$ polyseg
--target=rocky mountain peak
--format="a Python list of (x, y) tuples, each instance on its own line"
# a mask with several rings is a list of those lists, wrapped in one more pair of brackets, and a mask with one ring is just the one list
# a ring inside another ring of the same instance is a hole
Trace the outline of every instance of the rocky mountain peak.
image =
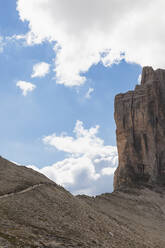
[(153, 68), (148, 66), (147, 66), (143, 68), (142, 72), (141, 85), (143, 85), (154, 82), (155, 81), (162, 81), (164, 80), (165, 82), (165, 70), (161, 69), (153, 70)]
[(141, 85), (137, 85), (134, 91), (130, 91), (124, 94), (117, 95), (115, 99), (115, 119), (117, 128), (116, 133), (119, 158), (119, 165), (115, 173), (114, 182), (114, 186), (115, 190), (125, 187), (140, 186), (155, 187), (158, 185), (164, 186), (165, 182), (165, 154), (164, 150), (165, 144), (165, 70), (159, 69), (154, 71), (152, 67), (144, 67), (142, 73)]

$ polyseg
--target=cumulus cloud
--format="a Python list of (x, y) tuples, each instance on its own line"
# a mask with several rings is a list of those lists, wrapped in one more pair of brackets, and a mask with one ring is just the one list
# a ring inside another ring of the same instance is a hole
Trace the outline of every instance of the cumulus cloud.
[(36, 87), (35, 85), (29, 82), (23, 81), (18, 81), (16, 85), (18, 87), (22, 90), (22, 93), (25, 97), (28, 93), (29, 92), (33, 91)]
[(133, 62), (142, 65), (151, 65), (154, 67), (165, 67), (164, 55), (165, 49), (164, 43), (165, 39), (164, 29), (165, 25), (165, 19), (164, 12), (165, 4), (164, 0), (152, 0), (148, 1), (142, 0), (137, 1), (127, 0), (89, 0), (27, 0), (17, 0), (17, 7), (21, 20), (29, 22), (29, 32), (27, 35), (28, 44), (37, 44), (46, 40), (55, 41), (56, 45), (54, 48), (56, 55), (55, 64), (55, 68), (57, 83), (69, 86), (80, 85), (84, 83), (86, 79), (83, 73), (88, 71), (91, 66), (101, 61), (106, 66), (110, 66), (114, 63), (119, 63), (123, 58), (128, 62)]
[(52, 146), (58, 150), (66, 153), (67, 158), (52, 165), (39, 169), (34, 166), (30, 167), (44, 174), (57, 183), (65, 187), (74, 194), (85, 194), (94, 195), (99, 194), (105, 192), (111, 192), (113, 189), (113, 175), (118, 163), (117, 148), (112, 146), (106, 146), (101, 138), (98, 137), (99, 126), (88, 128), (90, 129), (85, 129), (81, 121), (77, 121), (74, 130), (74, 137), (63, 134), (59, 135), (53, 134), (49, 136), (43, 138), (43, 142), (48, 145)]
[(86, 94), (85, 93), (85, 98), (90, 99), (91, 97), (92, 92), (94, 92), (94, 89), (93, 88), (89, 88)]
[(35, 64), (33, 67), (33, 72), (31, 76), (32, 78), (39, 77), (43, 77), (47, 74), (49, 73), (50, 69), (50, 64), (43, 62), (42, 62)]

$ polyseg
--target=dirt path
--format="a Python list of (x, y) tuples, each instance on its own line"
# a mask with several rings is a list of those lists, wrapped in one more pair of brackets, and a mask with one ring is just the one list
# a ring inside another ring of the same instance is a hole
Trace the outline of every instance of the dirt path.
[(0, 196), (0, 200), (1, 199), (12, 196), (22, 194), (32, 190), (43, 185), (46, 185), (46, 183), (39, 183), (41, 184), (37, 184), (29, 187), (23, 190), (16, 192), (14, 192), (6, 194)]

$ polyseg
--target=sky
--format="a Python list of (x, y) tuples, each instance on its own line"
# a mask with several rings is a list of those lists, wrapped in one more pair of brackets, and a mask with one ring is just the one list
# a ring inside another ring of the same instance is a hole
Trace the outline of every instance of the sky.
[(44, 174), (74, 194), (83, 194), (94, 195), (113, 191), (113, 175), (118, 163), (118, 158), (116, 142), (114, 115), (114, 98), (116, 94), (123, 93), (134, 89), (135, 85), (139, 83), (139, 78), (143, 66), (149, 65), (155, 68), (165, 68), (165, 62), (163, 54), (165, 53), (165, 37), (164, 33), (165, 19), (164, 10), (165, 4), (163, 0), (142, 0), (136, 1), (126, 0), (29, 0), (6, 0), (0, 2), (0, 110), (1, 121), (0, 126), (0, 155), (19, 164), (28, 166)]

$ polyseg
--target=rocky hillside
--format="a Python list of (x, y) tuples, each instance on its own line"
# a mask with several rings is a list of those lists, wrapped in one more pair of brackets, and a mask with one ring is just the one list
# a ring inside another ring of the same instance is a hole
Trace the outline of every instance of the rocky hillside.
[(111, 194), (104, 194), (96, 197), (80, 196), (74, 196), (42, 175), (30, 169), (16, 165), (0, 157), (0, 183), (1, 187), (0, 196), (0, 247), (25, 248), (54, 248), (73, 247), (77, 248), (81, 247), (92, 248), (98, 247), (107, 248), (140, 248), (165, 247), (165, 238), (164, 234), (165, 226), (165, 195), (160, 187), (160, 192), (155, 192), (148, 189), (136, 189), (128, 191), (117, 191)]
[(39, 173), (25, 167), (16, 165), (0, 157), (0, 248), (66, 248), (64, 247), (76, 248), (165, 248), (165, 191), (164, 187), (165, 179), (164, 175), (165, 167), (165, 153), (163, 152), (165, 147), (165, 72), (164, 70), (154, 70), (149, 67), (143, 68), (142, 80), (142, 84), (137, 86), (135, 90), (124, 94), (120, 94), (116, 97), (115, 104), (115, 118), (117, 126), (117, 141), (119, 156), (119, 165), (115, 175), (114, 182), (115, 192), (94, 197), (82, 196), (73, 196), (66, 190)]

